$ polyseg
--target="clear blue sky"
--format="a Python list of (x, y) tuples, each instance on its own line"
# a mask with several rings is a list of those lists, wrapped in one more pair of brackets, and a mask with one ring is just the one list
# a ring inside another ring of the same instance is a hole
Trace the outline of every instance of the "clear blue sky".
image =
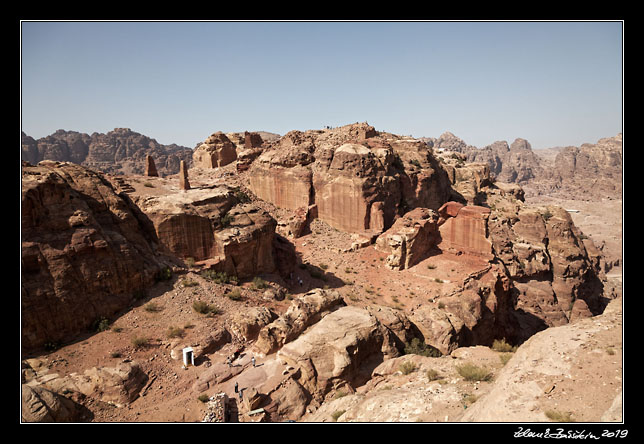
[(623, 22), (26, 22), (21, 23), (21, 52), (22, 130), (37, 139), (60, 129), (103, 133), (125, 126), (165, 144), (175, 143), (192, 148), (215, 131), (263, 130), (283, 134), (293, 129), (306, 130), (366, 121), (380, 130), (417, 137), (437, 137), (448, 130), (478, 148), (499, 140), (527, 139), (535, 149), (554, 146), (579, 145), (622, 132), (623, 90)]

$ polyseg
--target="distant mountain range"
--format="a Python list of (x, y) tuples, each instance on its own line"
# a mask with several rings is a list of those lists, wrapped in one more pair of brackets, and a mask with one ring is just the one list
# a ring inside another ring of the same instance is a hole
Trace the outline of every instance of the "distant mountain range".
[(22, 159), (34, 165), (43, 160), (67, 161), (83, 165), (110, 174), (143, 174), (145, 167), (145, 161), (146, 155), (152, 155), (154, 159), (159, 174), (164, 175), (176, 174), (179, 170), (180, 161), (184, 160), (190, 166), (192, 162), (192, 149), (174, 144), (170, 145), (159, 144), (156, 140), (126, 128), (117, 128), (105, 134), (97, 133), (90, 135), (73, 131), (59, 130), (48, 136), (36, 140), (22, 132)]

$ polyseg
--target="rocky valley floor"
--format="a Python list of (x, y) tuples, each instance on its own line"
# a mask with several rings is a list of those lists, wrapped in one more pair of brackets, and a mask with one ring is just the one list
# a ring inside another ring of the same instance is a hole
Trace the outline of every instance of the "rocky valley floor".
[[(201, 275), (195, 266), (151, 287), (147, 295), (111, 321), (108, 329), (84, 337), (57, 350), (28, 359), (31, 379), (40, 381), (82, 374), (89, 368), (112, 368), (127, 362), (138, 362), (148, 378), (136, 399), (123, 405), (87, 397), (76, 400), (86, 407), (84, 421), (99, 422), (201, 422), (208, 414), (209, 406), (194, 387), (201, 375), (214, 372), (227, 375), (204, 392), (209, 396), (226, 392), (234, 421), (256, 421), (239, 398), (235, 385), (247, 393), (253, 388), (262, 389), (292, 370), (272, 354), (265, 356), (249, 347), (240, 352), (230, 366), (226, 361), (239, 345), (229, 343), (214, 352), (200, 355), (193, 366), (184, 367), (179, 350), (185, 346), (200, 347), (211, 332), (224, 330), (238, 314), (256, 307), (266, 307), (279, 314), (284, 313), (293, 299), (315, 287), (336, 289), (348, 305), (361, 307), (378, 306), (408, 312), (424, 304), (437, 304), (441, 296), (452, 292), (467, 276), (485, 269), (485, 261), (439, 251), (410, 268), (396, 272), (382, 265), (386, 255), (371, 246), (351, 250), (355, 238), (317, 220), (312, 223), (310, 233), (293, 240), (300, 265), (287, 280), (272, 275), (262, 276), (267, 287), (258, 289), (251, 279), (234, 284), (215, 283)], [(436, 422), (617, 421), (621, 421), (622, 351), (621, 297), (613, 301), (604, 315), (540, 332), (513, 352), (481, 346), (459, 348), (448, 356), (431, 357), (409, 354), (376, 365), (369, 379), (356, 389), (336, 388), (321, 405), (311, 405), (299, 421), (322, 422)], [(596, 242), (605, 242), (605, 251), (616, 258), (621, 257), (621, 201), (581, 202), (540, 196), (535, 202), (549, 202), (580, 211), (572, 215), (580, 229)], [(168, 180), (139, 176), (128, 181), (138, 193), (163, 193)], [(467, 380), (458, 370), (467, 363), (485, 369), (490, 378)], [(193, 308), (196, 300), (218, 307), (217, 314), (200, 314)], [(621, 293), (621, 262), (608, 274)], [(282, 300), (276, 299), (273, 290), (287, 292)], [(223, 172), (222, 181), (231, 178)]]

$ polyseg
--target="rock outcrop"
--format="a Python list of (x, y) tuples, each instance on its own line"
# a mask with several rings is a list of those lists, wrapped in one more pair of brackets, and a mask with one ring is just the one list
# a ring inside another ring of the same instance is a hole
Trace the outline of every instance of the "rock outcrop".
[(400, 218), (384, 233), (377, 238), (375, 245), (377, 250), (389, 253), (386, 259), (386, 266), (395, 270), (401, 270), (412, 266), (426, 258), (439, 241), (438, 222), (439, 218), (437, 212), (424, 208), (417, 208), (410, 211)]
[(299, 369), (300, 375), (298, 382), (312, 395), (313, 399), (320, 401), (332, 390), (345, 386), (354, 387), (361, 385), (369, 378), (371, 371), (387, 357), (393, 357), (399, 354), (389, 330), (380, 324), (377, 319), (364, 309), (352, 306), (345, 306), (337, 309), (323, 318), (295, 340), (284, 345), (277, 353), (277, 359), (292, 367)]
[(253, 164), (250, 171), (250, 188), (257, 197), (271, 202), (277, 206), (293, 210), (316, 204), (319, 218), (338, 230), (355, 233), (380, 233), (390, 227), (397, 215), (417, 206), (436, 209), (449, 198), (450, 186), (447, 174), (432, 155), (427, 145), (417, 140), (376, 132), (373, 127), (364, 123), (344, 126), (333, 130), (300, 132), (292, 131), (264, 151)]
[(152, 222), (160, 243), (167, 252), (183, 259), (191, 258), (196, 261), (208, 261), (210, 268), (240, 277), (251, 277), (261, 273), (271, 273), (277, 269), (273, 255), (273, 241), (277, 222), (265, 211), (251, 204), (242, 204), (232, 188), (221, 186), (212, 188), (193, 189), (161, 196), (155, 196), (138, 199), (138, 204)]
[(237, 158), (237, 152), (235, 146), (227, 136), (221, 132), (216, 132), (210, 136), (200, 145), (194, 150), (193, 157), (193, 163), (195, 167), (202, 168), (214, 168), (224, 166), (236, 160)]
[[(602, 315), (575, 323), (549, 329), (536, 334), (523, 344), (496, 377), (494, 387), (465, 412), (460, 421), (473, 422), (548, 422), (547, 411), (554, 410), (563, 414), (571, 412), (573, 420), (585, 422), (622, 420), (621, 402), (614, 408), (615, 400), (621, 399), (621, 386), (622, 366), (619, 354), (608, 354), (605, 347), (621, 348), (622, 328), (621, 298), (611, 302)], [(598, 384), (602, 384), (601, 395), (599, 390), (588, 390)]]
[(25, 350), (48, 344), (54, 344), (85, 330), (97, 319), (110, 316), (128, 306), (135, 294), (153, 283), (158, 272), (170, 262), (157, 254), (158, 239), (150, 221), (125, 194), (117, 194), (111, 185), (100, 175), (84, 167), (70, 163), (45, 161), (36, 166), (22, 164), (22, 215), (21, 230), (22, 252), (22, 345)]
[(285, 313), (261, 329), (254, 347), (259, 353), (266, 354), (273, 353), (278, 350), (285, 344), (295, 339), (309, 326), (317, 322), (331, 311), (345, 305), (344, 300), (338, 292), (332, 290), (314, 289), (293, 301)]

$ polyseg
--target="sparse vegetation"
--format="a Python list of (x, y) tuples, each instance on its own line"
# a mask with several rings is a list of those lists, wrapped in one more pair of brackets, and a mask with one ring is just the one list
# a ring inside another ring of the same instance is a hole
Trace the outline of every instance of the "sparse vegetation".
[(500, 360), (503, 365), (506, 365), (513, 355), (513, 353), (502, 353), (498, 356)]
[(133, 337), (131, 343), (132, 341), (132, 345), (136, 348), (141, 348), (147, 346), (149, 342), (148, 338), (144, 337)]
[(345, 410), (337, 410), (339, 411), (335, 411), (331, 416), (334, 422), (335, 422), (347, 411)]
[(407, 375), (415, 371), (417, 368), (416, 364), (410, 361), (406, 361), (402, 363), (401, 363), (399, 367), (399, 369), (403, 375)]
[(562, 413), (555, 410), (548, 410), (544, 412), (546, 416), (550, 419), (555, 422), (575, 422), (573, 418), (572, 417), (572, 413), (570, 412), (566, 412)]
[(220, 226), (221, 224), (222, 228), (226, 228), (229, 227), (234, 219), (234, 218), (231, 214), (227, 213), (226, 213), (220, 217)]
[(198, 313), (202, 314), (213, 315), (220, 314), (221, 310), (217, 307), (206, 302), (199, 300), (195, 300), (192, 305), (193, 309)]
[(256, 290), (258, 290), (265, 289), (269, 287), (268, 283), (263, 279), (258, 276), (253, 279), (252, 284), (252, 288)]
[(418, 338), (413, 338), (410, 343), (405, 344), (404, 351), (405, 354), (415, 354), (427, 357), (439, 357), (443, 354), (436, 348), (423, 342)]
[(208, 395), (206, 394), (202, 394), (197, 398), (200, 402), (205, 403), (210, 399)]
[(492, 373), (483, 367), (479, 367), (470, 363), (467, 363), (456, 367), (459, 374), (467, 381), (490, 381), (492, 378)]
[(157, 304), (154, 302), (149, 302), (149, 303), (145, 305), (144, 309), (147, 313), (148, 312), (152, 313), (161, 311), (161, 307)]
[(95, 332), (101, 332), (110, 329), (110, 324), (108, 319), (104, 317), (101, 317), (97, 319), (92, 323), (91, 330)]
[(171, 279), (172, 277), (172, 271), (169, 266), (168, 268), (167, 266), (162, 268), (162, 269), (158, 271), (155, 277), (157, 282), (166, 281)]
[(222, 284), (231, 284), (238, 285), (238, 277), (230, 275), (224, 272), (219, 272), (212, 270), (204, 270), (199, 274), (204, 278), (215, 283)]
[(505, 353), (510, 352), (514, 352), (516, 351), (518, 347), (517, 346), (513, 346), (507, 343), (505, 339), (505, 338), (501, 339), (495, 339), (491, 348), (496, 351), (499, 352), (503, 352)]
[(429, 369), (425, 373), (429, 382), (437, 380), (442, 379), (442, 377), (439, 373), (439, 372), (433, 369)]
[(229, 293), (227, 295), (228, 298), (233, 301), (238, 301), (242, 300), (242, 296), (240, 290), (237, 288), (235, 289)]
[(174, 338), (183, 337), (184, 333), (183, 329), (179, 327), (170, 326), (167, 331), (167, 337), (170, 338)]

